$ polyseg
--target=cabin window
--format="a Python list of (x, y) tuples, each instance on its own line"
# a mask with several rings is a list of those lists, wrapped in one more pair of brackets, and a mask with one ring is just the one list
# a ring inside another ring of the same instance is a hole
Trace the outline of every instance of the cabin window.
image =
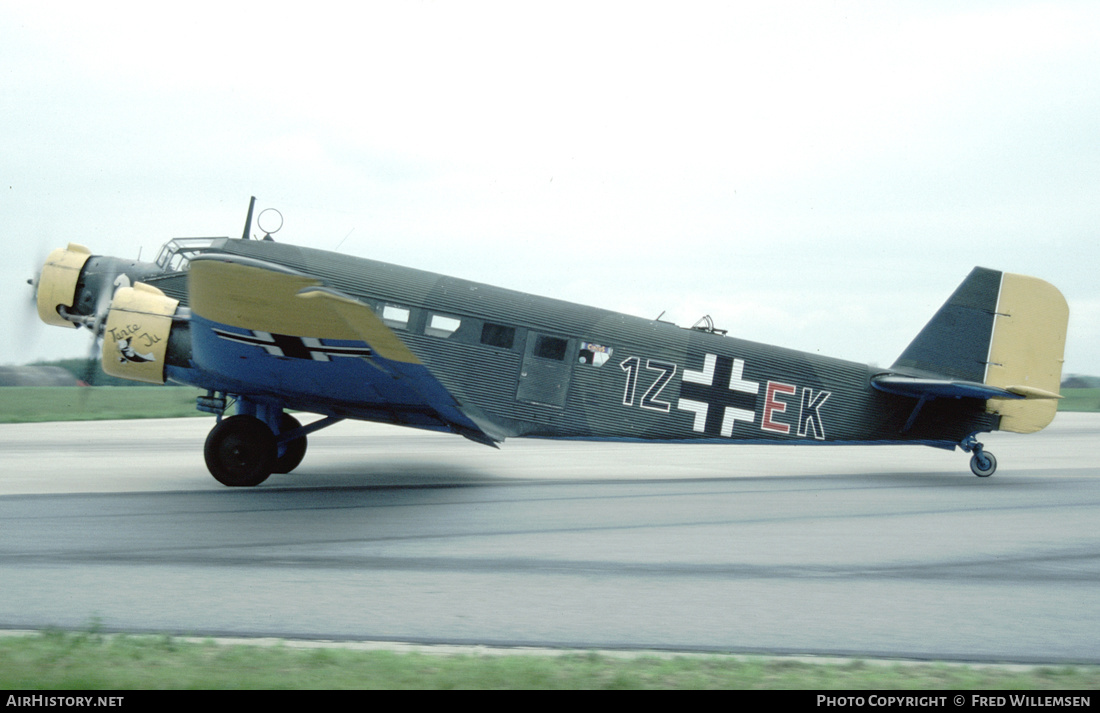
[(391, 328), (400, 329), (406, 329), (410, 318), (410, 309), (392, 305), (384, 305), (382, 312), (382, 317), (385, 324)]
[(613, 351), (612, 348), (592, 343), (582, 342), (579, 355), (579, 363), (599, 367), (606, 363), (610, 358)]
[(560, 338), (540, 335), (538, 335), (534, 350), (534, 355), (542, 358), (563, 361), (565, 358), (568, 346), (568, 340)]
[(425, 329), (425, 334), (436, 337), (443, 338), (448, 338), (458, 330), (461, 324), (460, 319), (439, 314), (432, 314)]
[(513, 347), (516, 329), (512, 327), (489, 323), (485, 323), (482, 330), (481, 343), (490, 346), (506, 349), (510, 349)]

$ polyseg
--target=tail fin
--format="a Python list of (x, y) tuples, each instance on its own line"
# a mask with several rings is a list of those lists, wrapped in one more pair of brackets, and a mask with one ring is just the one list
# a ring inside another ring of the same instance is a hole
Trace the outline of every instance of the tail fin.
[(1040, 430), (1050, 423), (1056, 414), (1068, 318), (1068, 305), (1057, 288), (1037, 278), (976, 267), (896, 361), (892, 368), (918, 375), (981, 383), (1011, 393), (1016, 399), (990, 398), (987, 402), (987, 412), (1001, 415), (1000, 430), (1028, 433)]

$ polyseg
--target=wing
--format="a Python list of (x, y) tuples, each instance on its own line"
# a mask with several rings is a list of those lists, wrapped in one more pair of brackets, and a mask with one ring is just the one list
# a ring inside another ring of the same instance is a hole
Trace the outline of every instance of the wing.
[(251, 259), (218, 254), (197, 257), (190, 263), (189, 295), (192, 312), (192, 360), (207, 375), (218, 390), (272, 400), (291, 408), (453, 432), (489, 446), (503, 440), (507, 433), (478, 410), (457, 400), (368, 304), (326, 286), (319, 279), (283, 267)]

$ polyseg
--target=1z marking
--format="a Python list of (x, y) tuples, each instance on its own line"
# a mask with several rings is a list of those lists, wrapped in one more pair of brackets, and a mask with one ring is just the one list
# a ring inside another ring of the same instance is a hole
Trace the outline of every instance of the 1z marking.
[[(650, 359), (646, 361), (645, 370), (659, 372), (659, 374), (643, 395), (639, 405), (643, 408), (669, 413), (671, 404), (658, 398), (664, 389), (676, 373), (677, 367), (675, 363)], [(620, 368), (627, 372), (627, 379), (623, 397), (623, 406), (633, 406), (635, 394), (641, 369), (641, 360), (637, 357), (629, 357), (620, 364)]]

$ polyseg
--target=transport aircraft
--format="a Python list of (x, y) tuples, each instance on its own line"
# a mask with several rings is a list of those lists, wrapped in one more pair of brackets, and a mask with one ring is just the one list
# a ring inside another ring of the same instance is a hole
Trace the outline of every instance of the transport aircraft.
[[(139, 382), (187, 384), (205, 390), (196, 407), (218, 417), (203, 448), (209, 471), (227, 486), (256, 486), (274, 473), (290, 473), (305, 456), (308, 434), (348, 418), (455, 433), (490, 447), (516, 437), (648, 442), (795, 444), (918, 444), (971, 453), (970, 468), (979, 478), (993, 474), (998, 462), (975, 437), (994, 430), (1033, 433), (1049, 424), (1056, 412), (1068, 315), (1067, 302), (1056, 288), (1041, 279), (976, 267), (888, 369), (737, 339), (705, 319), (689, 328), (333, 252), (250, 238), (254, 199), (241, 238), (176, 238), (164, 245), (154, 263), (99, 256), (76, 244), (51, 252), (34, 284), (39, 317), (50, 325), (91, 330), (105, 373)], [(320, 415), (304, 426), (289, 411)]]

